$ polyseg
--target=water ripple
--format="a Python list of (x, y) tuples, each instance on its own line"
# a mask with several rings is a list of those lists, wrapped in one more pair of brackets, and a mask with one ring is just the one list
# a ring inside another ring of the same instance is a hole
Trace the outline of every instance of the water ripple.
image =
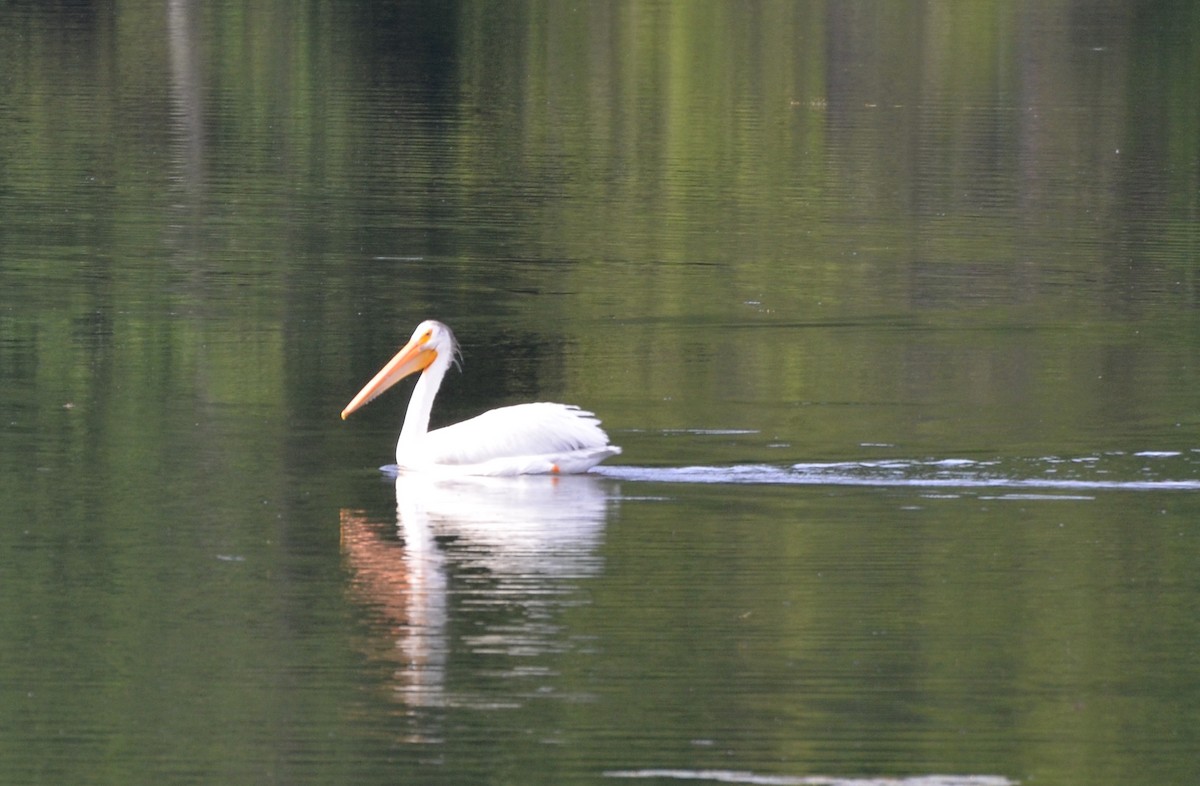
[(1117, 490), (1122, 491), (1200, 491), (1200, 468), (1192, 460), (1194, 451), (1142, 451), (1135, 453), (1115, 452), (1070, 458), (1052, 456), (1029, 459), (893, 459), (799, 463), (786, 466), (763, 464), (669, 467), (601, 466), (592, 471), (607, 477), (629, 481), (679, 483), (866, 486), (967, 489), (1003, 489), (1059, 491)]
[(724, 783), (753, 784), (760, 786), (1014, 786), (1018, 783), (1002, 776), (986, 775), (929, 775), (897, 778), (881, 777), (856, 778), (848, 777), (768, 775), (742, 771), (714, 770), (644, 769), (640, 770), (606, 771), (604, 776), (614, 778), (701, 780)]

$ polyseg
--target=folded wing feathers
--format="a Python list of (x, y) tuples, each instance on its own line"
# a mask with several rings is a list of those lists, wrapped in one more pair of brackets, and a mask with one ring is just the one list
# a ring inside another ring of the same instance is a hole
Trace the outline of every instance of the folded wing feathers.
[(480, 464), (503, 457), (565, 456), (577, 451), (612, 450), (606, 455), (615, 455), (620, 449), (609, 445), (607, 436), (592, 413), (571, 405), (544, 402), (508, 406), (489, 411), (468, 420), (429, 432), (425, 444), (428, 457), (440, 464)]

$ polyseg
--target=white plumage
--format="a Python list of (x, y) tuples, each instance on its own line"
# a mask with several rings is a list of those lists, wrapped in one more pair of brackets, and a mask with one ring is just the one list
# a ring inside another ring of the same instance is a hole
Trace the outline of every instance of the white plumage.
[(343, 419), (405, 377), (418, 371), (422, 372), (412, 394), (396, 450), (396, 462), (401, 469), (472, 475), (570, 474), (584, 472), (605, 459), (621, 452), (619, 447), (611, 445), (597, 418), (591, 413), (570, 405), (542, 402), (497, 408), (462, 422), (431, 431), (427, 430), (433, 401), (449, 366), (454, 362), (458, 345), (448, 326), (429, 319), (419, 325), (409, 341), (352, 400), (341, 413)]

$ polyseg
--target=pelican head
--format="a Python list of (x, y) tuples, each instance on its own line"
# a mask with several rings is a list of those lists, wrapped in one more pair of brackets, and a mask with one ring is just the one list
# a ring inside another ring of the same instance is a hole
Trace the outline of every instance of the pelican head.
[(437, 320), (425, 320), (418, 325), (408, 342), (358, 393), (341, 412), (341, 417), (344, 421), (349, 415), (371, 401), (398, 382), (411, 374), (431, 368), (437, 368), (443, 374), (450, 364), (456, 361), (460, 350), (458, 343), (449, 327)]

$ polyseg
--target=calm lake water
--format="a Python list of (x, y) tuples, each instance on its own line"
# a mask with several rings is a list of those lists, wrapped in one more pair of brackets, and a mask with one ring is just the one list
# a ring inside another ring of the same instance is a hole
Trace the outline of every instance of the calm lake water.
[[(1200, 17), (1191, 3), (535, 3), (134, 3), (7, 3), (0, 8), (0, 783), (743, 783), (782, 786), (970, 786), (1200, 782), (1200, 103)], [(341, 423), (337, 412), (425, 317), (449, 322), (464, 348), (433, 413), (436, 426), (520, 400), (561, 400), (596, 411), (624, 453), (591, 476), (441, 483), (388, 473), (408, 385)]]

